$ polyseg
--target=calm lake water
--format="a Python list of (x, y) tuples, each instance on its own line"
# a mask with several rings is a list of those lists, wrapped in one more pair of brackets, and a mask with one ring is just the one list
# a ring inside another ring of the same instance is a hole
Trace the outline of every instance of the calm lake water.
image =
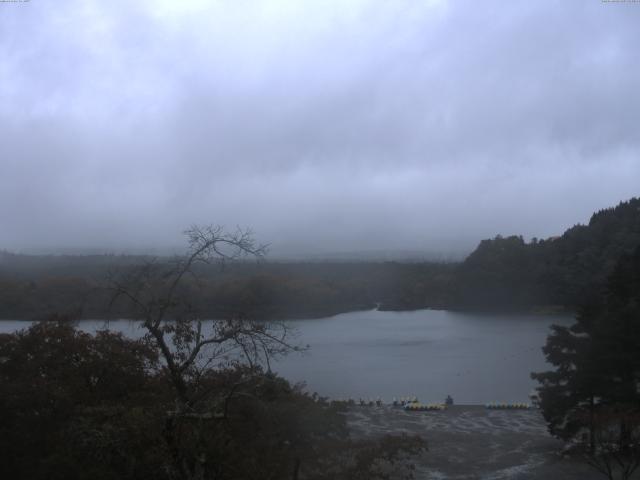
[[(307, 353), (290, 355), (272, 364), (273, 369), (293, 382), (306, 381), (309, 390), (334, 398), (345, 397), (381, 398), (389, 402), (394, 397), (417, 395), (422, 402), (442, 401), (448, 393), (459, 403), (514, 402), (528, 400), (528, 394), (536, 385), (529, 377), (530, 371), (540, 371), (548, 368), (541, 350), (551, 324), (570, 325), (573, 320), (568, 316), (548, 316), (477, 314), (430, 310), (420, 310), (411, 312), (388, 312), (372, 311), (354, 312), (321, 319), (292, 321), (288, 322), (297, 332), (296, 343), (311, 346)], [(139, 336), (141, 331), (135, 323), (123, 320), (110, 322), (109, 327), (133, 337)], [(25, 322), (1, 321), (0, 332), (10, 332), (29, 325)], [(104, 327), (104, 322), (88, 320), (80, 323), (83, 330), (94, 331)]]

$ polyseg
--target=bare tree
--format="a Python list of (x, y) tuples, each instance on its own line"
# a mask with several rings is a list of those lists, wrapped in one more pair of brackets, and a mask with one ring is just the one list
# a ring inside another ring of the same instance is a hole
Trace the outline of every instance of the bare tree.
[(300, 349), (290, 343), (285, 323), (270, 323), (238, 317), (203, 322), (189, 297), (189, 289), (185, 287), (188, 278), (191, 284), (198, 282), (199, 265), (231, 261), (246, 257), (261, 259), (266, 254), (266, 245), (256, 244), (251, 231), (239, 229), (230, 234), (220, 226), (193, 226), (185, 232), (188, 240), (187, 254), (168, 262), (150, 261), (110, 280), (113, 291), (112, 302), (124, 299), (133, 312), (134, 319), (139, 320), (146, 331), (146, 339), (158, 349), (167, 375), (175, 393), (175, 409), (167, 413), (165, 436), (170, 449), (174, 453), (175, 475), (181, 478), (202, 478), (203, 452), (192, 452), (191, 459), (185, 459), (179, 448), (177, 434), (180, 424), (186, 421), (213, 419), (225, 411), (231, 395), (240, 390), (232, 386), (224, 396), (220, 395), (217, 402), (211, 400), (217, 393), (208, 391), (200, 379), (213, 369), (234, 364), (254, 367), (265, 365), (270, 370), (270, 358)]

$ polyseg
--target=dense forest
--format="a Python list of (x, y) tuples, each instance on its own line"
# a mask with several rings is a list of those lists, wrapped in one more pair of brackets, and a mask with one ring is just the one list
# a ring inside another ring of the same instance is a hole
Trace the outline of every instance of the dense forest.
[(533, 239), (528, 243), (520, 236), (501, 237), (482, 241), (476, 249), (455, 271), (455, 284), (452, 305), (459, 308), (492, 309), (530, 309), (534, 308), (575, 310), (586, 296), (601, 292), (606, 279), (621, 256), (632, 252), (640, 243), (640, 198), (634, 198), (615, 207), (601, 210), (593, 214), (587, 225), (576, 225), (569, 229), (561, 236), (543, 240)]
[[(186, 282), (194, 304), (203, 315), (216, 318), (237, 315), (266, 318), (314, 318), (352, 310), (375, 308), (394, 310), (433, 308), (491, 310), (542, 311), (575, 310), (584, 296), (601, 289), (617, 260), (640, 244), (640, 199), (634, 198), (615, 207), (595, 212), (587, 225), (575, 225), (558, 237), (526, 241), (521, 236), (497, 237), (482, 242), (462, 263), (342, 262), (288, 262), (250, 261), (200, 266), (196, 278)], [(170, 264), (173, 259), (123, 255), (59, 256), (31, 256), (1, 252), (0, 257), (0, 319), (35, 319), (44, 317), (50, 312), (63, 312), (90, 318), (128, 316), (126, 305), (111, 302), (109, 280), (143, 264)]]
[[(374, 308), (378, 303), (389, 309), (404, 309), (447, 306), (450, 281), (454, 266), (450, 264), (427, 263), (280, 263), (245, 261), (220, 265), (200, 266), (197, 271), (199, 277), (185, 282), (193, 291), (192, 298), (194, 304), (204, 315), (215, 318), (236, 315), (267, 318), (315, 318), (347, 311)], [(110, 303), (109, 280), (151, 262), (157, 265), (170, 264), (172, 259), (125, 256), (27, 256), (4, 253), (1, 258), (0, 273), (0, 319), (28, 319), (41, 318), (50, 312), (63, 312), (90, 318), (127, 316), (126, 306)]]

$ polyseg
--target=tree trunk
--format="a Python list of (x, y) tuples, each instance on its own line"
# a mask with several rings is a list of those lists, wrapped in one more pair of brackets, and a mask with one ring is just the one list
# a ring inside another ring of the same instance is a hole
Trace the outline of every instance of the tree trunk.
[(590, 398), (590, 408), (589, 406), (590, 411), (589, 434), (589, 453), (594, 456), (595, 450), (595, 411), (594, 398), (592, 395)]
[(301, 461), (299, 457), (296, 457), (294, 461), (294, 465), (293, 469), (292, 480), (298, 480), (299, 472)]

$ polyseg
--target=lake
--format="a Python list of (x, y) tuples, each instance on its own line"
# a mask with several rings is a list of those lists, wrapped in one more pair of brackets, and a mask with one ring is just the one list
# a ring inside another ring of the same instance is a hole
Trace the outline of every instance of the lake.
[[(272, 364), (274, 370), (293, 382), (306, 381), (309, 390), (334, 398), (381, 398), (388, 402), (394, 397), (414, 395), (424, 402), (443, 401), (448, 393), (459, 403), (472, 404), (492, 402), (524, 402), (536, 384), (529, 377), (530, 371), (540, 371), (548, 368), (541, 350), (551, 324), (570, 325), (574, 320), (569, 316), (502, 315), (429, 310), (405, 312), (385, 312), (373, 310), (347, 313), (320, 319), (288, 321), (297, 332), (297, 343), (310, 346), (308, 352), (292, 354)], [(132, 337), (140, 336), (141, 331), (136, 323), (121, 320), (108, 323), (111, 329), (121, 331)], [(28, 322), (0, 321), (0, 332), (10, 332), (26, 326)], [(105, 326), (103, 321), (87, 320), (80, 323), (83, 330), (94, 331)]]

